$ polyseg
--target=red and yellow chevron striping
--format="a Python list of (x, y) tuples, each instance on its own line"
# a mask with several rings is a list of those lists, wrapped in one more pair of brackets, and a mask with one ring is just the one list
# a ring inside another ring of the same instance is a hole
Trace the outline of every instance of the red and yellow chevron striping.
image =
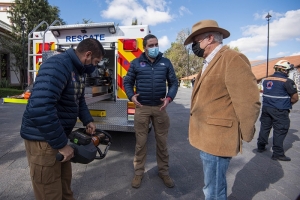
[(117, 70), (118, 88), (117, 97), (123, 99), (127, 99), (127, 97), (124, 88), (123, 82), (123, 78), (125, 77), (130, 66), (130, 62), (134, 59), (140, 56), (143, 52), (143, 38), (137, 38), (136, 40), (137, 50), (135, 51), (125, 51), (123, 47), (123, 43), (124, 41), (123, 39), (119, 39), (118, 42), (118, 59)]

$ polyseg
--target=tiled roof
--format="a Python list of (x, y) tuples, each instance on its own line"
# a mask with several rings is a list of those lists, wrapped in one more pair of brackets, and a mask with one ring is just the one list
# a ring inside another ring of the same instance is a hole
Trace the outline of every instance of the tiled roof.
[[(267, 65), (266, 60), (263, 60), (259, 61), (251, 61), (252, 71), (258, 81), (266, 77), (267, 71)], [(277, 58), (269, 59), (268, 70), (268, 75), (272, 75), (274, 72), (274, 65), (280, 60), (287, 60), (295, 66), (300, 65), (300, 55), (295, 55), (297, 56), (290, 56)]]
[(191, 80), (195, 77), (196, 77), (198, 73), (197, 74), (191, 75), (187, 77), (183, 77), (179, 80)]

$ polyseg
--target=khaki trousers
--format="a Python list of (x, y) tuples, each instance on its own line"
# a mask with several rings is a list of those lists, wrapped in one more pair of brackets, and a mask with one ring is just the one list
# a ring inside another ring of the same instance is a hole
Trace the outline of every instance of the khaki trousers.
[(56, 161), (56, 155), (58, 152), (58, 150), (52, 148), (47, 142), (39, 141), (34, 141), (24, 140), (30, 172), (34, 192), (36, 200), (74, 200), (73, 195), (71, 188), (72, 170), (70, 161), (64, 163)]
[(156, 142), (156, 155), (159, 174), (164, 175), (168, 175), (168, 170), (169, 166), (168, 164), (169, 160), (169, 156), (167, 146), (167, 141), (168, 131), (170, 124), (169, 118), (166, 110), (161, 111), (159, 110), (161, 106), (148, 106), (142, 105), (144, 106), (137, 106), (135, 111), (134, 120), (134, 126), (136, 139), (135, 154), (133, 163), (136, 176), (137, 175), (143, 175), (145, 170), (145, 166), (147, 150), (147, 144), (146, 146), (148, 135), (149, 123), (151, 119), (154, 129)]

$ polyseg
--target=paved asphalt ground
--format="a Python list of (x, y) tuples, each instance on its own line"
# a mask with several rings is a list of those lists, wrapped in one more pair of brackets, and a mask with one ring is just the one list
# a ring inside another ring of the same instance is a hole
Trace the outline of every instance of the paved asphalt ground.
[[(96, 160), (87, 165), (79, 164), (73, 164), (73, 175), (72, 188), (74, 192), (74, 197), (79, 200), (95, 200), (99, 199), (110, 200), (127, 200), (131, 199), (138, 200), (165, 200), (182, 199), (186, 200), (205, 199), (202, 191), (203, 183), (203, 177), (202, 166), (198, 150), (190, 146), (188, 139), (188, 125), (191, 89), (180, 88), (176, 100), (167, 108), (171, 121), (171, 126), (168, 139), (170, 159), (170, 173), (176, 184), (174, 188), (166, 188), (162, 181), (157, 175), (155, 152), (155, 141), (153, 131), (150, 132), (148, 142), (148, 153), (145, 173), (140, 189), (131, 188), (131, 181), (133, 177), (133, 166), (132, 161), (134, 153), (135, 138), (133, 133), (111, 132), (113, 143), (106, 157), (102, 160)], [(284, 143), (286, 155), (292, 158), (292, 162), (282, 162), (271, 160), (272, 151), (269, 145), (267, 152), (257, 154), (256, 149), (257, 132), (252, 142), (244, 144), (243, 153), (232, 159), (227, 175), (229, 200), (295, 200), (300, 193), (300, 109), (300, 103), (297, 103), (290, 114), (291, 126)], [(23, 141), (19, 134), (21, 120), (25, 105), (11, 104), (0, 104), (0, 200), (30, 200), (34, 199)], [(258, 131), (260, 124), (258, 120), (256, 127)], [(272, 145), (272, 133), (269, 140)]]

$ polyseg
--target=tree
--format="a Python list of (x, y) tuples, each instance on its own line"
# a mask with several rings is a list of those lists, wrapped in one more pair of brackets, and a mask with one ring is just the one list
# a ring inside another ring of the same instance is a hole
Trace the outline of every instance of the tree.
[[(49, 25), (56, 19), (60, 20), (62, 24), (66, 24), (59, 16), (60, 11), (58, 7), (49, 5), (48, 0), (16, 0), (8, 12), (9, 14), (9, 18), (12, 24), (12, 33), (7, 36), (0, 37), (0, 41), (1, 45), (14, 55), (16, 59), (15, 63), (11, 63), (10, 68), (15, 68), (19, 69), (21, 80), (18, 80), (23, 88), (26, 81), (27, 71), (27, 49), (28, 39), (27, 37), (30, 31), (34, 29), (37, 25), (43, 21), (46, 21)], [(25, 17), (26, 21), (24, 28), (24, 33), (23, 35), (22, 22), (21, 18)], [(48, 27), (44, 23), (39, 30), (44, 30)], [(23, 55), (25, 58), (25, 64), (23, 64)], [(24, 48), (25, 50), (23, 54)], [(24, 41), (23, 39), (24, 34)]]
[(230, 49), (237, 50), (235, 51), (240, 52), (240, 51), (238, 47), (232, 47), (228, 45)]
[(137, 18), (133, 18), (132, 21), (132, 25), (138, 25), (138, 21)]
[[(92, 20), (83, 18), (82, 20), (82, 24), (87, 24), (94, 23)], [(80, 24), (78, 21), (77, 24)]]
[(190, 44), (186, 46), (183, 45), (185, 40), (188, 36), (190, 33), (189, 29), (182, 29), (177, 35), (176, 41), (171, 44), (171, 47), (164, 52), (164, 56), (170, 59), (174, 67), (176, 74), (179, 79), (183, 77), (192, 75), (193, 74), (198, 73), (202, 66), (202, 59), (194, 55), (192, 52), (191, 44)]

